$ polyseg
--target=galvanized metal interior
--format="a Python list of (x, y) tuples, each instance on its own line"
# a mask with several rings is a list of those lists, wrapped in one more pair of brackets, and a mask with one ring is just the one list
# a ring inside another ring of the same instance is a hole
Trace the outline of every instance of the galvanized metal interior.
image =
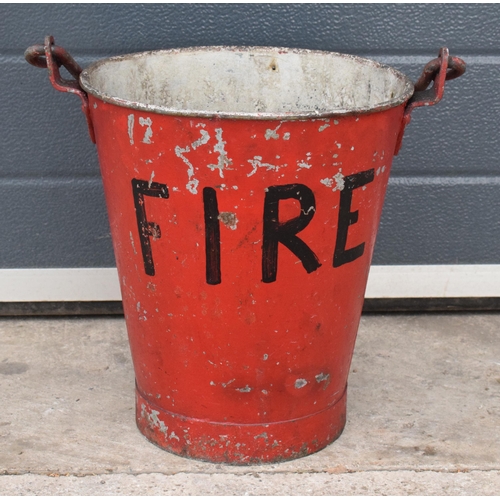
[(106, 101), (132, 108), (149, 110), (165, 114), (204, 116), (216, 115), (239, 118), (294, 118), (368, 112), (395, 106), (409, 99), (413, 92), (413, 84), (406, 76), (392, 68), (370, 60), (338, 53), (292, 49), (261, 47), (201, 47), (134, 54), (102, 60), (86, 69), (81, 76), (81, 84), (86, 91)]

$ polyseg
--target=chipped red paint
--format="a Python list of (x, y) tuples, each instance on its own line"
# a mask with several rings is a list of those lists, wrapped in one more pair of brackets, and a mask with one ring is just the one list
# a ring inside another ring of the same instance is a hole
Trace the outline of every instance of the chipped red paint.
[[(289, 459), (318, 451), (340, 435), (345, 422), (346, 383), (362, 306), (367, 278), (395, 144), (405, 105), (378, 113), (334, 119), (281, 122), (279, 137), (266, 139), (266, 131), (276, 129), (280, 122), (217, 120), (148, 114), (107, 104), (90, 96), (91, 107), (137, 383), (137, 419), (140, 430), (153, 442), (174, 453), (216, 462), (255, 463)], [(278, 220), (283, 224), (309, 211), (310, 222), (296, 235), (312, 250), (320, 265), (307, 271), (302, 260), (281, 242), (277, 243), (276, 275), (264, 282), (263, 267), (273, 260), (264, 262), (265, 214), (272, 188), (304, 185), (314, 193), (315, 202), (303, 208), (296, 198), (280, 198)], [(134, 114), (135, 125), (141, 117), (152, 119), (151, 144), (144, 144), (145, 127), (134, 127), (132, 146), (128, 132), (129, 115)], [(222, 174), (207, 167), (216, 164), (220, 154), (214, 151), (220, 129), (229, 163)], [(371, 171), (366, 183), (348, 191), (347, 179)], [(210, 139), (196, 148), (191, 145), (201, 139), (202, 129)], [(134, 203), (132, 180), (143, 195)], [(204, 190), (216, 199), (216, 206), (207, 201)], [(357, 247), (360, 251), (349, 260), (348, 252)], [(342, 193), (353, 195), (348, 206)], [(348, 240), (340, 241), (339, 225)], [(158, 228), (156, 240), (151, 227)], [(334, 254), (340, 262), (334, 268)], [(258, 438), (265, 432), (269, 439)], [(327, 122), (331, 126), (318, 131)]]
[(377, 231), (394, 152), (407, 103), (370, 113), (296, 120), (263, 120), (174, 116), (118, 106), (89, 95), (89, 110), (95, 133), (136, 379), (136, 416), (139, 429), (151, 441), (167, 451), (191, 458), (234, 464), (253, 464), (293, 459), (316, 452), (338, 438), (345, 426), (347, 380)]

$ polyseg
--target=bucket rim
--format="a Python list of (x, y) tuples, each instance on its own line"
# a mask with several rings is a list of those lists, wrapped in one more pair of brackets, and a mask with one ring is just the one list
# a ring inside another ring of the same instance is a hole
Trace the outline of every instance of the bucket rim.
[[(266, 120), (277, 120), (286, 121), (371, 114), (394, 108), (408, 101), (414, 93), (414, 84), (407, 75), (389, 65), (364, 57), (331, 51), (269, 46), (235, 46), (220, 45), (216, 46), (195, 46), (155, 50), (124, 54), (101, 59), (91, 64), (80, 73), (80, 85), (88, 93), (104, 102), (121, 107), (157, 114), (176, 116), (223, 119)], [(394, 98), (380, 103), (375, 106), (353, 107), (346, 109), (339, 108), (329, 111), (320, 112), (316, 110), (283, 112), (250, 112), (210, 111), (194, 109), (180, 109), (134, 101), (107, 94), (97, 89), (90, 83), (91, 73), (107, 63), (127, 60), (153, 55), (200, 52), (222, 52), (220, 51), (241, 52), (264, 51), (280, 53), (329, 55), (352, 60), (365, 65), (387, 70), (404, 83), (404, 91)]]

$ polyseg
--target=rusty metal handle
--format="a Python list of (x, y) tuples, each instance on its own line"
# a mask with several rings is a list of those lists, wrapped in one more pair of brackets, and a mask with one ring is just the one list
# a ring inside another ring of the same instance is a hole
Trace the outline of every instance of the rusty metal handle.
[[(454, 79), (464, 74), (466, 67), (465, 62), (460, 58), (450, 56), (448, 48), (444, 47), (440, 49), (438, 57), (426, 64), (419, 79), (414, 85), (415, 90), (413, 95), (408, 101), (404, 112), (402, 124), (396, 144), (395, 154), (397, 155), (400, 149), (406, 125), (411, 121), (411, 113), (416, 107), (433, 105), (437, 103), (442, 99), (444, 92), (445, 81)], [(432, 87), (428, 88), (432, 81), (433, 83)]]
[[(51, 36), (46, 36), (44, 45), (35, 45), (28, 48), (24, 53), (26, 61), (34, 66), (48, 69), (49, 78), (53, 87), (57, 90), (63, 92), (69, 92), (78, 95), (82, 102), (82, 111), (85, 115), (91, 140), (95, 144), (95, 136), (93, 126), (91, 119), (87, 93), (81, 87), (79, 83), (79, 77), (82, 69), (65, 49), (54, 44), (54, 38)], [(75, 79), (73, 80), (68, 80), (61, 77), (59, 69), (63, 65)]]
[[(441, 48), (439, 54), (438, 58), (432, 60), (425, 66), (419, 80), (414, 84), (415, 92), (408, 102), (405, 110), (405, 114), (409, 114), (415, 107), (433, 105), (440, 101), (444, 92), (445, 81), (453, 79), (462, 75), (466, 69), (465, 62), (460, 58), (450, 56), (448, 48)], [(428, 89), (431, 82), (434, 82), (433, 86)]]

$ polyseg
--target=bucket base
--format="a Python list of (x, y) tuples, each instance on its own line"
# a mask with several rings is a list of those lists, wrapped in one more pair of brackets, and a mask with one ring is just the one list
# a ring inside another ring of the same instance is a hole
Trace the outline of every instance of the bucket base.
[(321, 450), (340, 436), (344, 428), (346, 420), (346, 390), (339, 400), (322, 411), (293, 420), (258, 424), (241, 424), (218, 422), (190, 418), (163, 410), (148, 400), (136, 389), (136, 419), (138, 428), (148, 440), (167, 451), (183, 457), (216, 463), (224, 463), (234, 465), (244, 465), (280, 462), (303, 457)]

